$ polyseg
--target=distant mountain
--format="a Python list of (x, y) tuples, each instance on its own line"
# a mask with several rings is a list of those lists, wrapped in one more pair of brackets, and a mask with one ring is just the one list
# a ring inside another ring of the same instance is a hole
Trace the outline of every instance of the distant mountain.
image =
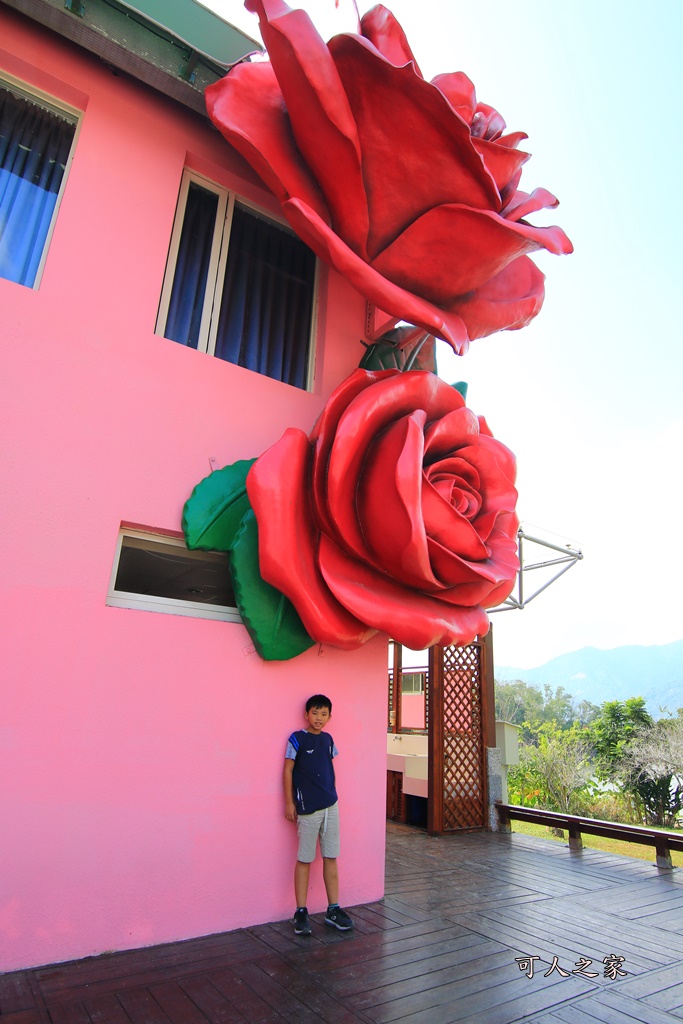
[(539, 667), (528, 670), (495, 665), (495, 678), (500, 681), (520, 680), (541, 688), (547, 683), (554, 688), (561, 686), (578, 700), (587, 700), (598, 705), (605, 701), (638, 696), (645, 698), (650, 714), (659, 718), (659, 708), (665, 706), (673, 713), (683, 705), (683, 639), (670, 644), (658, 646), (626, 646), (608, 650), (586, 647), (578, 651), (559, 656)]

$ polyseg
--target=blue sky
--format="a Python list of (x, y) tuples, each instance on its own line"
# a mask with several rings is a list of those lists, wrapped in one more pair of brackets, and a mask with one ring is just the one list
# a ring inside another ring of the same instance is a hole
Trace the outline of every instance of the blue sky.
[[(454, 0), (394, 0), (387, 4), (401, 22), (425, 76), (462, 69), (474, 81), (479, 98), (500, 110), (510, 130), (526, 131), (531, 159), (524, 168), (521, 188), (545, 187), (560, 198), (558, 210), (531, 218), (537, 223), (559, 223), (574, 241), (575, 253), (569, 257), (533, 256), (547, 277), (545, 306), (530, 328), (477, 341), (464, 358), (453, 357), (443, 342), (439, 351), (440, 375), (469, 382), (468, 403), (518, 456), (519, 516), (531, 534), (538, 530), (581, 547), (585, 558), (525, 609), (493, 616), (497, 664), (528, 668), (585, 645), (607, 648), (628, 644), (662, 644), (683, 638), (683, 546), (679, 540), (683, 502), (683, 366), (681, 325), (683, 210), (679, 195), (683, 170), (680, 112), (683, 101), (683, 4), (678, 0), (600, 0), (577, 0), (561, 5), (539, 0), (461, 2)], [(307, 4), (324, 34), (352, 27), (351, 6), (343, 0), (335, 13), (334, 0), (310, 0)], [(227, 19), (258, 32), (256, 18), (243, 12), (239, 0), (203, 0)]]

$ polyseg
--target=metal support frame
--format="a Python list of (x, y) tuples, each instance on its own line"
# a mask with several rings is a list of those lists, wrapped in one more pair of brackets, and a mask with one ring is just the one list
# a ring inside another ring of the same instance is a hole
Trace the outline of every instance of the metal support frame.
[[(514, 609), (521, 610), (575, 564), (583, 558), (581, 550), (568, 544), (562, 546), (527, 534), (521, 526), (518, 533), (520, 569), (517, 575), (516, 591), (517, 595), (512, 594), (501, 604), (489, 610), (488, 614)], [(561, 566), (553, 576), (530, 594), (526, 594), (525, 581), (525, 574), (539, 568), (548, 568), (554, 566)], [(559, 553), (561, 557), (551, 558), (541, 561), (525, 564), (524, 558), (525, 552), (525, 542), (534, 544)]]

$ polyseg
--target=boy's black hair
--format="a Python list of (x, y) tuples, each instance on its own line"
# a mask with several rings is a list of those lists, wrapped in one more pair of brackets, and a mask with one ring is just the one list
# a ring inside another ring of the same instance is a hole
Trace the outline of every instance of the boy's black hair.
[(315, 694), (308, 699), (306, 703), (306, 714), (313, 708), (328, 708), (331, 717), (332, 709), (332, 702), (328, 697), (322, 694)]

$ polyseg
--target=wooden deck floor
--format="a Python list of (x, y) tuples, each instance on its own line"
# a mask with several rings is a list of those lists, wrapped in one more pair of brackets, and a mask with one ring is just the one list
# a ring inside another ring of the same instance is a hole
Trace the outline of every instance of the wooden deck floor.
[[(0, 1024), (313, 1024), (319, 1020), (328, 1024), (447, 1024), (457, 1021), (505, 1024), (526, 1019), (545, 1024), (672, 1024), (683, 1021), (683, 870), (659, 871), (654, 864), (589, 850), (572, 855), (565, 846), (546, 840), (484, 833), (434, 839), (401, 825), (388, 825), (387, 896), (381, 902), (352, 909), (356, 932), (337, 934), (315, 916), (313, 937), (298, 939), (287, 921), (190, 941), (0, 975)], [(621, 975), (606, 977), (605, 957), (618, 956)], [(533, 977), (515, 959), (532, 958)]]

